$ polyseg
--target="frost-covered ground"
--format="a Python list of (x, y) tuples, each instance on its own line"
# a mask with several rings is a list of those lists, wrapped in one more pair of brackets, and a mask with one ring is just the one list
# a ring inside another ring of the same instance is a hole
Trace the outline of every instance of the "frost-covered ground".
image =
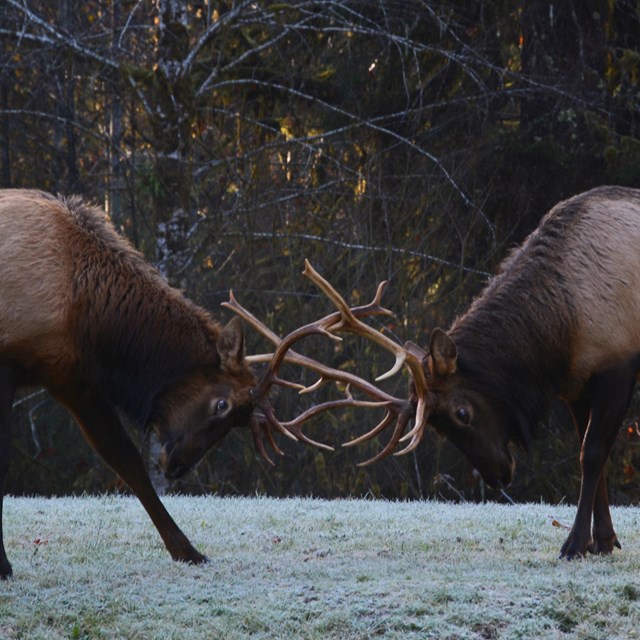
[(172, 562), (137, 500), (110, 496), (98, 498), (54, 499), (6, 499), (5, 510), (6, 542), (16, 577), (0, 584), (0, 638), (138, 638), (142, 639), (327, 638), (640, 638), (640, 508), (614, 508), (614, 521), (624, 549), (607, 558), (594, 557), (570, 563), (556, 559), (567, 530), (552, 525), (552, 519), (570, 524), (575, 508), (543, 505), (456, 505), (349, 500), (345, 501), (195, 498), (165, 498), (169, 510), (196, 546), (212, 560), (206, 567), (191, 567)]

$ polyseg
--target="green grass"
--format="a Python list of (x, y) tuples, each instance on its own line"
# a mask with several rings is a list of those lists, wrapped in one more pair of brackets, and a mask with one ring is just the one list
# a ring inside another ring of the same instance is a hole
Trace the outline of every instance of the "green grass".
[(556, 559), (567, 530), (552, 526), (552, 516), (563, 523), (571, 523), (575, 508), (543, 505), (457, 505), (350, 500), (344, 501), (197, 498), (175, 497), (164, 499), (170, 511), (194, 544), (212, 560), (207, 566), (193, 567), (172, 562), (137, 500), (108, 496), (99, 498), (38, 499), (7, 498), (5, 508), (5, 541), (14, 569), (15, 579), (0, 583), (0, 638), (137, 638), (141, 639), (256, 638), (418, 638), (457, 639), (540, 638), (585, 639), (640, 638), (640, 509), (615, 508), (614, 521), (624, 549), (608, 557), (594, 557), (571, 563)]

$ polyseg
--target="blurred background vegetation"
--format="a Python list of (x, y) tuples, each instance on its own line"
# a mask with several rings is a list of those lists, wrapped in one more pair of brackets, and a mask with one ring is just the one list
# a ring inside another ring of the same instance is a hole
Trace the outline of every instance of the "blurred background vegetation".
[[(640, 185), (640, 2), (633, 0), (306, 0), (280, 2), (193, 0), (0, 0), (0, 180), (3, 187), (33, 187), (61, 193), (80, 193), (103, 206), (111, 220), (175, 284), (224, 323), (231, 315), (219, 306), (232, 288), (240, 302), (280, 334), (333, 311), (330, 304), (301, 274), (305, 257), (353, 304), (368, 302), (381, 279), (390, 281), (383, 303), (398, 314), (384, 329), (394, 338), (426, 345), (433, 326), (447, 327), (482, 287), (508, 249), (523, 238), (555, 202), (600, 184)], [(333, 454), (282, 441), (286, 456), (269, 468), (254, 452), (247, 432), (232, 433), (189, 478), (167, 489), (197, 493), (337, 496), (432, 497), (453, 500), (507, 499), (486, 489), (460, 453), (431, 433), (415, 453), (361, 469), (354, 464), (374, 454), (385, 440), (345, 450), (338, 445), (376, 424), (376, 413), (350, 411), (317, 419), (306, 429), (311, 436), (339, 446)], [(84, 442), (68, 416), (43, 391), (32, 390), (18, 400), (14, 458), (8, 490), (16, 494), (125, 490)], [(515, 500), (576, 500), (579, 485), (577, 438), (561, 405), (539, 429), (531, 452), (519, 454), (519, 472), (508, 494)], [(306, 354), (372, 379), (390, 366), (390, 356), (372, 345), (348, 338), (341, 347), (312, 339), (300, 347)], [(623, 504), (640, 499), (638, 440), (635, 406), (617, 442), (610, 469), (612, 501)], [(293, 392), (282, 391), (274, 400), (279, 416), (292, 417), (305, 405)], [(248, 331), (249, 352), (266, 351), (264, 341)], [(408, 381), (399, 376), (388, 388), (404, 396)]]

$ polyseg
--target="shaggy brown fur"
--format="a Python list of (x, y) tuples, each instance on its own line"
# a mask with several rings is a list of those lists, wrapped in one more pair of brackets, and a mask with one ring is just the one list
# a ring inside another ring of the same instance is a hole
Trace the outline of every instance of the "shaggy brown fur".
[[(39, 191), (0, 190), (0, 488), (4, 483), (9, 462), (11, 405), (16, 389), (24, 385), (42, 385), (75, 416), (90, 443), (132, 488), (151, 516), (174, 559), (200, 563), (205, 558), (194, 549), (164, 509), (149, 481), (140, 456), (120, 424), (119, 412), (145, 429), (154, 429), (163, 447), (160, 461), (169, 477), (182, 475), (234, 426), (247, 426), (253, 410), (249, 389), (256, 382), (244, 358), (243, 331), (237, 318), (223, 328), (173, 288), (105, 221), (104, 213), (76, 198), (57, 198)], [(0, 577), (7, 577), (12, 571), (0, 541)]]
[(617, 430), (627, 409), (640, 363), (640, 190), (603, 186), (556, 205), (544, 218), (537, 230), (503, 262), (499, 273), (447, 333), (435, 329), (430, 343), (430, 373), (438, 404), (430, 420), (468, 456), (489, 483), (500, 486), (509, 483), (514, 468), (509, 442), (528, 444), (532, 428), (543, 417), (554, 397), (564, 398), (571, 408), (581, 441), (582, 487), (575, 525), (561, 552), (567, 559), (590, 552), (607, 553), (619, 545), (611, 522), (603, 469)]

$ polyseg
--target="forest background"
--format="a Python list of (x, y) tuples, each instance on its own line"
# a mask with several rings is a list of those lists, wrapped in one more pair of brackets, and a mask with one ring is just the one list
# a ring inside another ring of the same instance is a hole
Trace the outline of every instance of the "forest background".
[[(426, 345), (433, 326), (447, 327), (478, 293), (505, 254), (528, 233), (555, 202), (601, 184), (640, 186), (640, 2), (633, 0), (306, 0), (277, 2), (192, 0), (0, 0), (0, 182), (3, 187), (32, 187), (65, 194), (78, 193), (101, 205), (115, 225), (175, 284), (224, 323), (231, 315), (219, 307), (232, 288), (240, 302), (281, 335), (334, 309), (301, 274), (305, 257), (353, 304), (368, 302), (381, 279), (390, 281), (383, 303), (398, 314), (383, 329), (395, 339)], [(232, 433), (187, 479), (166, 488), (186, 493), (253, 494), (417, 498), (575, 501), (579, 487), (578, 442), (565, 410), (559, 405), (539, 429), (530, 453), (520, 453), (517, 477), (507, 496), (487, 490), (460, 453), (430, 432), (416, 452), (359, 469), (355, 464), (379, 450), (380, 441), (345, 450), (338, 445), (376, 424), (374, 411), (325, 415), (306, 428), (312, 437), (338, 446), (333, 454), (282, 441), (286, 455), (272, 468), (256, 456), (247, 431)], [(42, 390), (33, 390), (16, 401), (15, 454), (7, 491), (16, 494), (54, 494), (124, 490), (82, 439), (69, 417)], [(635, 405), (617, 442), (610, 467), (612, 501), (622, 505), (640, 499), (638, 409)], [(372, 379), (389, 368), (389, 356), (371, 344), (349, 339), (339, 348), (320, 340), (306, 343), (306, 354)], [(291, 391), (273, 399), (279, 416), (299, 413), (302, 401)], [(248, 352), (263, 352), (268, 347), (248, 329)], [(408, 380), (398, 376), (389, 389), (404, 396)]]

